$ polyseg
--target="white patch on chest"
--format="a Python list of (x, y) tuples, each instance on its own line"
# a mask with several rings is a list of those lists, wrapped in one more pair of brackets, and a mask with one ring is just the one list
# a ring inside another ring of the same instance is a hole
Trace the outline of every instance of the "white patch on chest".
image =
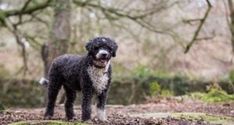
[(92, 82), (93, 82), (93, 86), (98, 94), (103, 93), (101, 92), (105, 89), (109, 79), (107, 73), (104, 73), (106, 69), (107, 68), (101, 69), (97, 68), (93, 66), (89, 66), (87, 70), (90, 78), (91, 78)]

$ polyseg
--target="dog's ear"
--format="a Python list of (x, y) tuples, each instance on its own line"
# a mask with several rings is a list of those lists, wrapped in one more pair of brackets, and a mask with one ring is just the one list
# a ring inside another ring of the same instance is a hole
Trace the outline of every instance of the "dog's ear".
[(88, 52), (90, 52), (93, 48), (92, 40), (90, 40), (86, 45), (85, 47)]
[(112, 43), (111, 47), (112, 45), (112, 57), (115, 57), (116, 56), (116, 52), (118, 48), (118, 45), (117, 44), (113, 39), (111, 43)]
[(94, 46), (93, 40), (90, 40), (86, 45), (85, 47), (88, 52), (88, 55), (92, 55), (93, 50)]

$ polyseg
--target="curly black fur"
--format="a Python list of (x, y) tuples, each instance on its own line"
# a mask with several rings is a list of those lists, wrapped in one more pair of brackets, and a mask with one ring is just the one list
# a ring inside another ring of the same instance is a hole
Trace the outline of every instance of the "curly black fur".
[[(55, 103), (57, 95), (62, 85), (66, 94), (65, 110), (66, 114), (66, 118), (69, 120), (74, 118), (73, 104), (76, 97), (76, 92), (77, 90), (82, 92), (82, 120), (87, 120), (91, 118), (91, 101), (94, 94), (97, 94), (97, 108), (104, 110), (108, 91), (110, 85), (111, 79), (111, 66), (108, 66), (106, 74), (108, 77), (108, 82), (105, 87), (101, 92), (102, 93), (97, 93), (93, 85), (94, 84), (90, 77), (89, 73), (87, 71), (88, 67), (96, 66), (93, 61), (96, 60), (95, 55), (100, 48), (107, 50), (111, 54), (112, 58), (116, 56), (117, 45), (114, 41), (109, 38), (103, 37), (97, 37), (87, 43), (86, 48), (88, 50), (88, 54), (83, 56), (73, 55), (68, 55), (68, 54), (57, 57), (52, 63), (48, 75), (48, 103), (46, 108), (45, 117), (47, 119), (49, 119), (53, 116)], [(111, 57), (106, 58), (109, 60)], [(104, 68), (102, 67), (96, 67), (99, 68)]]

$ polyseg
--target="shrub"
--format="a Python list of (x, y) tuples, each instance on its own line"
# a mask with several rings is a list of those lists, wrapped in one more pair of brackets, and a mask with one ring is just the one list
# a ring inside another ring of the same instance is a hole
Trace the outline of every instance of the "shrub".
[(210, 89), (208, 93), (204, 95), (201, 99), (208, 102), (220, 102), (234, 100), (234, 95), (230, 95), (225, 92), (225, 91), (218, 89), (213, 88), (211, 89)]
[(0, 112), (1, 112), (5, 109), (3, 104), (0, 102)]
[(155, 81), (151, 83), (150, 82), (149, 88), (151, 97), (152, 96), (159, 95), (161, 91), (161, 88), (159, 84), (157, 84), (159, 83)]

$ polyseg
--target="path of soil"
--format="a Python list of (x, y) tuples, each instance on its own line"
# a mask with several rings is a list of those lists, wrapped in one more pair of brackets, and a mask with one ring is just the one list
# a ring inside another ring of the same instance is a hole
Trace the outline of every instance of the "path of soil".
[[(134, 105), (125, 106), (119, 105), (113, 105), (107, 106), (108, 118), (108, 122), (101, 122), (93, 118), (89, 123), (97, 125), (101, 124), (108, 125), (139, 125), (179, 125), (207, 125), (212, 124), (202, 119), (198, 119), (192, 120), (194, 119), (174, 118), (169, 116), (157, 115), (152, 115), (148, 118), (147, 114), (152, 113), (157, 113), (161, 114), (171, 112), (198, 112), (203, 113), (220, 116), (226, 116), (230, 117), (230, 118), (234, 118), (234, 105), (233, 103), (217, 104), (205, 104), (200, 102), (194, 101), (186, 101), (180, 102), (173, 100), (163, 100), (156, 102), (150, 102), (146, 104)], [(0, 114), (0, 125), (3, 125), (18, 121), (33, 120), (43, 120), (43, 114), (44, 108), (38, 108), (36, 109), (10, 109)], [(63, 106), (58, 106), (55, 110), (55, 114), (53, 119), (58, 120), (64, 120), (64, 113)], [(76, 121), (80, 121), (80, 107), (76, 105), (75, 110), (78, 120)], [(233, 120), (233, 122), (234, 124), (234, 119)]]

